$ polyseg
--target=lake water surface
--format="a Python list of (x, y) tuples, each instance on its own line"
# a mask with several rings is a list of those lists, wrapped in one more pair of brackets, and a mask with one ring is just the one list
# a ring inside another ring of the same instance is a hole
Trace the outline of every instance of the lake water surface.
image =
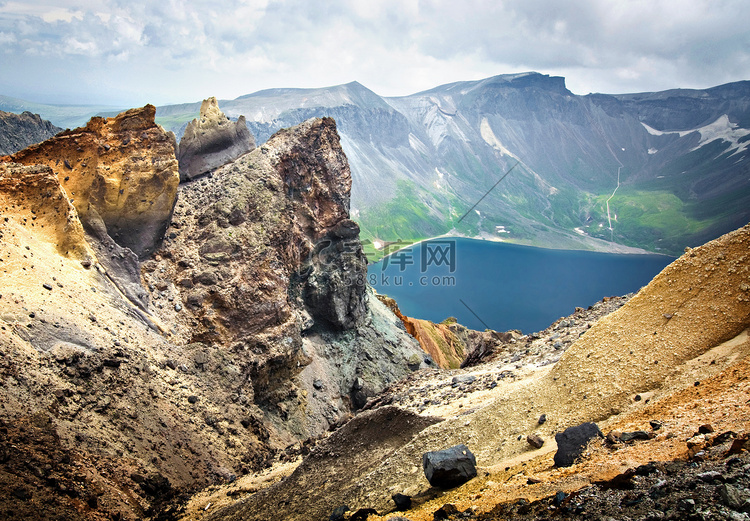
[(660, 255), (616, 254), (571, 250), (554, 250), (487, 241), (458, 238), (442, 238), (427, 241), (397, 252), (368, 267), (368, 280), (378, 292), (395, 298), (402, 312), (408, 316), (439, 322), (450, 316), (456, 317), (459, 323), (473, 329), (482, 330), (489, 328), (500, 331), (519, 329), (526, 333), (542, 330), (559, 318), (573, 313), (576, 306), (585, 308), (608, 296), (618, 296), (637, 291), (674, 259)]

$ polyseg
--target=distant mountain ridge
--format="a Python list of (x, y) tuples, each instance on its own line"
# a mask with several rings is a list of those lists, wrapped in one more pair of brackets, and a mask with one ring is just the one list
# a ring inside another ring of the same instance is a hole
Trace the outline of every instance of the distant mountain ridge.
[[(352, 206), (367, 239), (411, 240), (448, 233), (502, 239), (542, 246), (613, 250), (613, 243), (674, 254), (750, 221), (750, 181), (747, 175), (747, 142), (750, 125), (750, 82), (740, 82), (702, 90), (679, 89), (657, 93), (576, 96), (566, 88), (564, 79), (531, 72), (449, 84), (408, 96), (384, 99), (357, 82), (321, 89), (271, 89), (219, 103), (228, 116), (235, 118), (242, 114), (260, 144), (279, 128), (294, 125), (310, 117), (324, 115), (336, 118), (353, 174)], [(464, 215), (515, 164), (514, 171), (468, 214)], [(163, 110), (174, 118), (177, 111), (167, 106)]]
[(61, 129), (48, 121), (42, 119), (39, 115), (28, 112), (17, 114), (8, 112), (0, 111), (0, 155), (12, 154), (28, 146), (45, 140), (57, 134)]
[[(632, 247), (673, 254), (716, 237), (750, 221), (750, 181), (747, 144), (750, 139), (750, 81), (743, 81), (700, 90), (678, 89), (652, 93), (575, 95), (566, 88), (564, 78), (531, 72), (496, 76), (482, 80), (455, 82), (404, 97), (381, 97), (358, 82), (318, 89), (270, 89), (219, 102), (221, 109), (233, 120), (243, 114), (259, 145), (279, 129), (292, 126), (310, 118), (327, 116), (335, 118), (353, 174), (352, 213), (362, 227), (362, 237), (372, 240), (407, 241), (449, 233), (552, 247), (622, 251)], [(157, 121), (180, 136), (187, 122), (197, 116), (199, 102), (157, 108)], [(513, 171), (494, 189), (495, 183), (513, 167)]]

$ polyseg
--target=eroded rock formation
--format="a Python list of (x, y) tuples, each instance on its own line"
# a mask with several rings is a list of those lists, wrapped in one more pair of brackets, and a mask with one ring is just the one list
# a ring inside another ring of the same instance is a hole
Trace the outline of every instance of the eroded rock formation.
[(219, 108), (218, 103), (214, 96), (202, 101), (199, 118), (192, 120), (187, 126), (179, 144), (178, 155), (180, 176), (183, 181), (192, 180), (230, 162), (255, 148), (255, 142), (245, 122), (245, 117), (241, 115), (236, 122), (232, 122)]
[[(0, 163), (0, 206), (4, 220), (4, 227), (13, 227), (18, 234), (32, 236), (38, 241), (43, 241), (56, 250), (60, 255), (89, 262), (93, 255), (86, 240), (83, 228), (74, 209), (51, 168), (41, 165), (26, 166), (14, 163)], [(10, 241), (13, 234), (2, 232), (0, 236), (5, 241)]]
[(144, 266), (144, 285), (150, 288), (155, 309), (163, 322), (175, 325), (172, 333), (177, 341), (220, 345), (245, 359), (239, 368), (249, 382), (240, 392), (269, 412), (279, 431), (295, 438), (323, 432), (342, 419), (359, 403), (381, 390), (385, 384), (410, 372), (408, 360), (418, 354), (415, 369), (424, 363), (417, 346), (388, 311), (366, 291), (366, 262), (358, 237), (359, 227), (349, 219), (350, 171), (332, 118), (312, 120), (276, 134), (262, 147), (215, 171), (212, 176), (181, 185), (179, 199), (163, 250)]
[(176, 141), (174, 135), (166, 132), (154, 122), (155, 106), (148, 105), (142, 108), (126, 111), (113, 118), (93, 117), (85, 127), (65, 131), (44, 142), (25, 149), (11, 156), (11, 161), (28, 165), (37, 164), (49, 166), (56, 174), (85, 226), (104, 224), (107, 232), (119, 246), (128, 248), (141, 258), (145, 258), (157, 248), (169, 223), (179, 184), (178, 164), (175, 155)]
[(131, 303), (113, 282), (115, 275), (100, 265), (99, 260), (117, 250), (91, 248), (77, 213), (50, 166), (0, 163), (0, 347), (0, 510), (4, 519), (143, 519), (183, 489), (224, 481), (245, 471), (262, 468), (277, 442), (263, 425), (262, 411), (251, 403), (231, 399), (242, 383), (241, 376), (231, 371), (233, 357), (201, 344), (177, 346), (159, 334), (165, 328)]

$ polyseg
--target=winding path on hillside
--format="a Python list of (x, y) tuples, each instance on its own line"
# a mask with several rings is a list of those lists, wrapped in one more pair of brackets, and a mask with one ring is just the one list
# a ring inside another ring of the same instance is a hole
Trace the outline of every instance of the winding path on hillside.
[(620, 174), (622, 167), (622, 165), (618, 167), (617, 178), (617, 185), (611, 196), (607, 199), (606, 204), (608, 221), (611, 234), (613, 234), (612, 222), (611, 220), (609, 202), (615, 195), (620, 185)]

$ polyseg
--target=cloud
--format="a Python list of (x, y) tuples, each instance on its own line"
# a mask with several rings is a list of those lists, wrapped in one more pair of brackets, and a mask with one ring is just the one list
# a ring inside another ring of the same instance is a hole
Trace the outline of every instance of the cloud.
[(232, 97), (270, 87), (302, 87), (323, 86), (357, 80), (383, 95), (402, 95), (448, 82), (528, 70), (565, 75), (572, 90), (579, 93), (654, 90), (676, 87), (705, 87), (750, 77), (750, 35), (744, 23), (744, 0), (636, 0), (618, 3), (601, 0), (387, 0), (310, 2), (306, 0), (163, 0), (157, 3), (140, 0), (32, 0), (0, 2), (0, 53), (14, 64), (16, 75), (0, 78), (0, 93), (10, 94), (44, 90), (35, 82), (46, 73), (57, 76), (47, 97), (65, 96), (133, 103), (191, 101), (211, 95)]

